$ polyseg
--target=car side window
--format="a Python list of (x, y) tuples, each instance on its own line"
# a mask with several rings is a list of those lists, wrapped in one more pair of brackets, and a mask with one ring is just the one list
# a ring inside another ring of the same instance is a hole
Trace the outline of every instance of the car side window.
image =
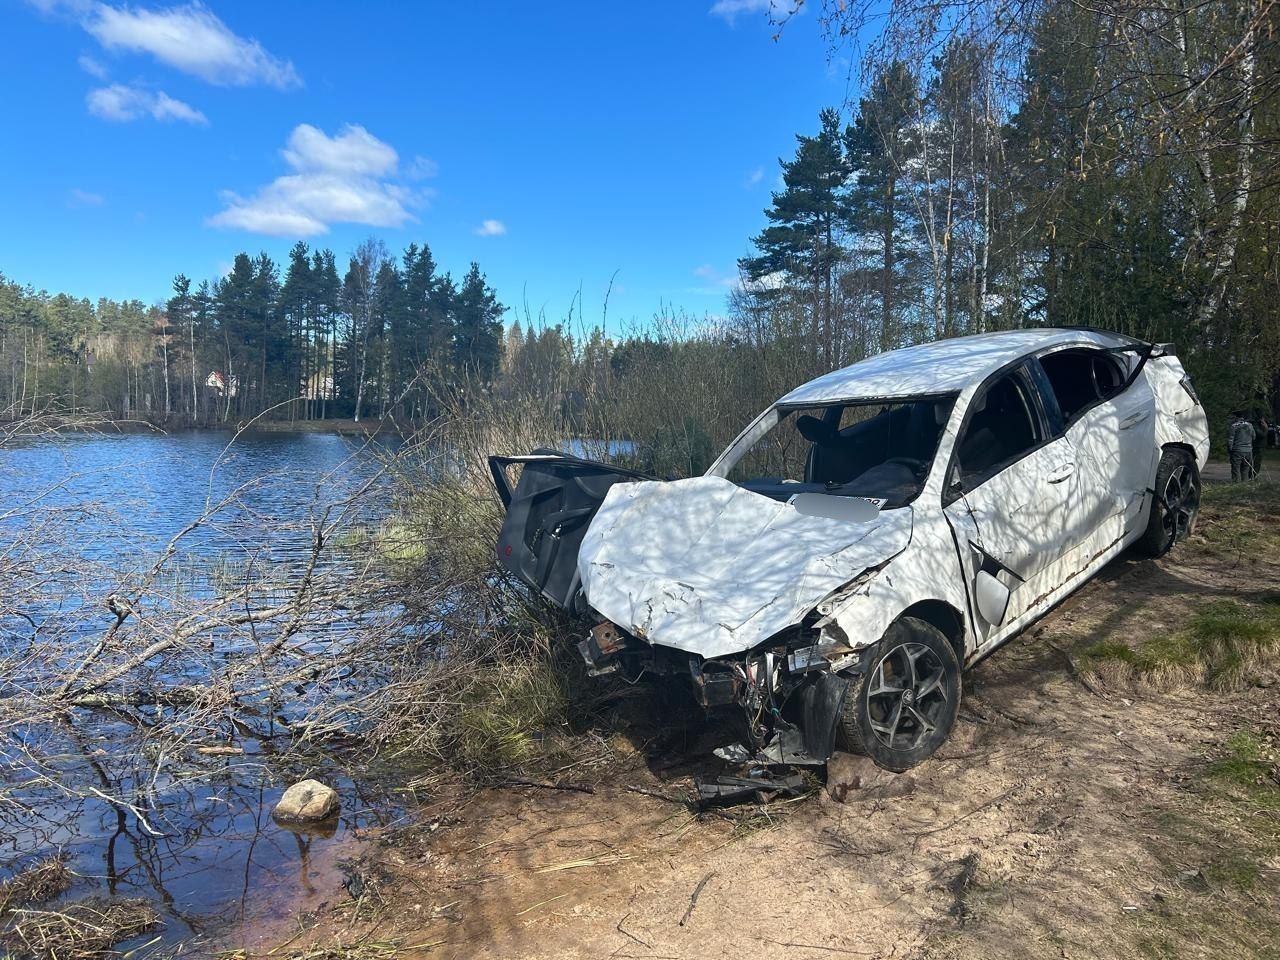
[(1034, 411), (1031, 398), (1021, 377), (1015, 372), (1001, 377), (987, 386), (972, 402), (967, 424), (957, 446), (958, 477), (964, 489), (972, 489), (1040, 444), (1043, 438), (1040, 422)]
[(1069, 424), (1082, 413), (1096, 404), (1115, 396), (1124, 385), (1125, 378), (1120, 367), (1114, 359), (1103, 351), (1091, 349), (1069, 349), (1046, 355), (1039, 360), (1065, 421)]

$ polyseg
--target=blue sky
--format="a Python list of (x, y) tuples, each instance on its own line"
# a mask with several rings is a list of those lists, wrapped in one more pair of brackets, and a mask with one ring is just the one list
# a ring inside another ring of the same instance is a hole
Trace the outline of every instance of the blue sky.
[(646, 321), (662, 303), (701, 315), (722, 313), (736, 258), (746, 253), (778, 176), (777, 158), (793, 155), (796, 132), (814, 132), (821, 107), (841, 104), (849, 89), (847, 64), (830, 64), (812, 12), (795, 17), (775, 44), (763, 0), (564, 4), (492, 3), (219, 2), (171, 5), (89, 0), (0, 0), (0, 89), (6, 90), (5, 144), (0, 153), (0, 271), (15, 280), (82, 296), (162, 300), (175, 273), (214, 279), (240, 250), (266, 250), (280, 261), (299, 237), (344, 256), (363, 238), (376, 234), (396, 253), (411, 241), (428, 243), (441, 266), (459, 275), (476, 259), (505, 303), (563, 320), (580, 287), (588, 322), (599, 321), (606, 288), (616, 271), (608, 327)]

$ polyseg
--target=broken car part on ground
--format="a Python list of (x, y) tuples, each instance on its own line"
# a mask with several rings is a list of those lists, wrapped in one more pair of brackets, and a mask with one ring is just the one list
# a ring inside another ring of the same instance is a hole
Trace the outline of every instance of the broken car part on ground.
[(1086, 329), (1019, 330), (947, 340), (884, 353), (796, 388), (754, 419), (701, 477), (669, 481), (551, 451), (490, 459), (493, 476), (507, 511), (498, 546), (498, 563), (557, 605), (595, 624), (579, 647), (592, 673), (679, 680), (706, 709), (739, 711), (747, 744), (721, 753), (728, 759), (759, 764), (822, 764), (840, 741), (890, 770), (905, 770), (930, 756), (950, 733), (960, 703), (960, 671), (1036, 620), (1130, 545), (1158, 557), (1193, 529), (1209, 442), (1205, 414), (1172, 347)]

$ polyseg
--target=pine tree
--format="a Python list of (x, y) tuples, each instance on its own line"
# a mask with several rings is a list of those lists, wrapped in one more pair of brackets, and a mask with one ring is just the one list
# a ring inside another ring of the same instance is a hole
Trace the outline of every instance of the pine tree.
[(496, 377), (500, 368), (502, 331), (501, 318), (506, 308), (499, 303), (493, 289), (489, 287), (477, 264), (473, 262), (458, 291), (454, 305), (455, 329), (455, 375), (458, 381), (490, 384)]
[(191, 377), (190, 384), (190, 391), (187, 397), (187, 413), (193, 420), (196, 414), (196, 397), (197, 391), (195, 331), (195, 314), (193, 300), (190, 290), (191, 282), (184, 274), (178, 274), (173, 281), (174, 296), (167, 302), (166, 313), (170, 325), (177, 329), (180, 335), (185, 331), (186, 345), (189, 355)]
[(875, 76), (869, 95), (861, 100), (856, 120), (844, 135), (853, 181), (849, 214), (856, 234), (873, 243), (880, 262), (878, 288), (880, 304), (879, 348), (884, 351), (901, 345), (903, 327), (899, 321), (900, 290), (904, 275), (915, 265), (904, 263), (903, 250), (907, 213), (904, 207), (901, 171), (912, 166), (914, 147), (909, 129), (916, 99), (916, 78), (905, 65), (896, 62)]
[(313, 367), (315, 371), (312, 406), (313, 414), (318, 410), (319, 418), (324, 419), (328, 413), (328, 403), (336, 382), (333, 372), (333, 345), (336, 339), (341, 284), (337, 275), (335, 257), (331, 250), (325, 249), (314, 253), (312, 268), (314, 307), (316, 318), (316, 335), (313, 347), (315, 358)]
[(299, 240), (290, 251), (290, 262), (280, 294), (280, 308), (286, 320), (290, 359), (287, 366), (290, 389), (288, 396), (296, 399), (302, 393), (304, 417), (309, 416), (310, 376), (310, 354), (312, 295), (312, 267), (307, 245)]
[(739, 260), (740, 269), (755, 283), (781, 273), (806, 292), (813, 305), (813, 341), (819, 346), (824, 366), (830, 367), (835, 352), (833, 310), (837, 268), (844, 255), (840, 242), (849, 214), (846, 184), (850, 172), (843, 149), (838, 114), (829, 108), (820, 114), (821, 131), (815, 136), (798, 135), (796, 156), (790, 161), (779, 160), (783, 173), (783, 190), (772, 194), (772, 205), (765, 213), (771, 225), (752, 240), (760, 254)]

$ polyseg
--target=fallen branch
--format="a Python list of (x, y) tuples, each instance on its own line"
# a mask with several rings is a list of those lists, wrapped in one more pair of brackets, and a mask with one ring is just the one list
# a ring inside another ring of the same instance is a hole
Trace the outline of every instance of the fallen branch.
[(1016, 784), (1007, 790), (974, 808), (965, 814), (939, 827), (919, 832), (914, 835), (912, 846), (913, 854), (917, 844), (921, 838), (947, 830), (955, 826), (1007, 797), (1022, 784)]
[(138, 807), (123, 800), (111, 796), (93, 786), (89, 786), (88, 790), (103, 800), (113, 805), (118, 806), (132, 812), (143, 829), (150, 835), (154, 837), (164, 837), (168, 835), (154, 829)]
[(844, 948), (790, 941), (779, 941), (765, 937), (755, 937), (762, 942), (785, 947), (807, 949), (858, 956), (874, 956), (871, 953)]
[(715, 875), (715, 871), (713, 870), (703, 877), (695, 887), (691, 895), (689, 904), (679, 922), (679, 926), (684, 926), (686, 922), (690, 917), (704, 888)]
[(684, 806), (689, 806), (689, 800), (671, 796), (662, 792), (641, 787), (634, 785), (627, 785), (626, 791), (655, 798), (666, 802)]
[(514, 786), (531, 787), (545, 789), (577, 792), (589, 794), (595, 794), (595, 788), (589, 784), (569, 782), (561, 783), (555, 783), (531, 780), (523, 778), (508, 778), (494, 785), (499, 788)]
[(634, 935), (628, 931), (623, 927), (623, 923), (632, 915), (628, 913), (620, 919), (616, 925), (616, 929), (621, 933), (636, 943), (648, 949), (652, 947), (650, 944)]

